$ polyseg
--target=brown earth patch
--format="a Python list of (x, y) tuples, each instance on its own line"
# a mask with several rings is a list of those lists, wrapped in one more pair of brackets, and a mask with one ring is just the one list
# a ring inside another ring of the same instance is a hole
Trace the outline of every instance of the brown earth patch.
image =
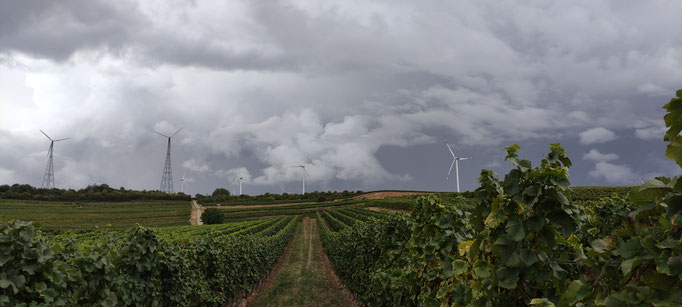
[(353, 197), (353, 199), (380, 199), (394, 197), (400, 197), (405, 196), (416, 195), (429, 194), (425, 192), (418, 192), (396, 191), (386, 191), (384, 192), (373, 192)]
[(364, 208), (372, 211), (383, 212), (381, 211), (388, 212), (401, 212), (409, 215), (411, 212), (410, 210), (406, 210), (390, 208), (378, 207), (366, 207)]

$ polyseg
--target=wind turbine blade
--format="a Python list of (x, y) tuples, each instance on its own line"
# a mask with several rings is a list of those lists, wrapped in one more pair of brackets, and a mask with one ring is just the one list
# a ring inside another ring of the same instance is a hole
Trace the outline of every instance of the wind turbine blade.
[(71, 138), (64, 138), (62, 139), (54, 140), (54, 142), (57, 142), (67, 140)]
[(305, 167), (302, 167), (303, 173), (304, 171), (305, 176), (310, 177), (308, 172), (306, 171)]
[(456, 156), (448, 143), (446, 143), (446, 145), (448, 149), (451, 153), (454, 159)]
[(183, 181), (185, 179), (186, 171), (184, 171), (182, 178)]
[(44, 131), (40, 130), (42, 134), (43, 133), (49, 140), (53, 141)]
[(171, 137), (175, 136), (175, 135), (181, 131), (181, 130), (185, 128), (183, 127), (181, 128), (175, 132), (175, 133), (170, 136)]
[(468, 157), (464, 158), (459, 158), (459, 160), (468, 160), (473, 159), (471, 157)]
[(236, 184), (239, 180), (239, 178), (238, 178), (230, 185), (231, 187), (235, 185), (233, 184)]
[(152, 131), (155, 133), (167, 138), (169, 138), (169, 136), (163, 134), (156, 131)]
[(451, 172), (456, 160), (453, 160), (453, 161), (449, 169), (448, 174), (446, 178), (446, 180), (449, 180), (449, 175), (450, 177)]

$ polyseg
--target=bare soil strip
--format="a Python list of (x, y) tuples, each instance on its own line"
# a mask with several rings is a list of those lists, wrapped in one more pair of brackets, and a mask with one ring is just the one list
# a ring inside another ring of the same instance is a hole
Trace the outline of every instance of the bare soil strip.
[(353, 199), (380, 199), (394, 197), (398, 197), (416, 195), (428, 194), (430, 193), (422, 192), (416, 192), (390, 191), (386, 191), (384, 192), (376, 192), (368, 193), (360, 195), (353, 197)]
[(192, 207), (190, 217), (190, 225), (201, 225), (203, 224), (200, 218), (203, 211), (203, 210), (199, 204), (194, 200), (192, 200), (191, 203)]
[[(211, 206), (201, 206), (202, 211), (207, 208), (226, 209), (236, 209), (259, 208), (263, 208), (276, 207), (298, 205), (306, 205), (313, 204), (316, 202), (300, 202), (296, 203), (280, 203), (276, 204), (256, 205), (233, 205)], [(363, 199), (381, 199), (385, 198), (407, 196), (411, 195), (415, 195), (428, 194), (423, 192), (402, 192), (397, 191), (393, 192), (376, 192), (368, 193), (349, 198), (354, 200)], [(322, 202), (322, 204), (332, 203), (337, 202), (343, 201), (349, 199), (338, 199), (333, 201)]]
[(409, 210), (405, 210), (389, 208), (379, 207), (366, 207), (364, 208), (373, 211), (382, 212), (380, 211), (393, 212), (402, 212), (409, 215), (412, 212)]
[(322, 250), (316, 220), (305, 217), (298, 227), (289, 253), (286, 257), (278, 274), (271, 274), (275, 278), (268, 286), (258, 290), (256, 295), (247, 306), (262, 306), (355, 306), (352, 296), (345, 290), (343, 285), (334, 274), (330, 264)]

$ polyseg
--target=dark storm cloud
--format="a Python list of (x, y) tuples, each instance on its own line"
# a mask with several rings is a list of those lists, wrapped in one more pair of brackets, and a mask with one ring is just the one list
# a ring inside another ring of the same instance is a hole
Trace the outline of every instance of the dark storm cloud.
[(81, 49), (104, 48), (114, 53), (119, 51), (126, 43), (137, 29), (145, 26), (143, 21), (137, 13), (135, 6), (125, 1), (112, 2), (108, 1), (75, 0), (59, 1), (42, 1), (38, 0), (18, 1), (7, 0), (0, 2), (0, 49), (4, 52), (15, 52), (53, 59), (59, 61), (67, 60), (75, 52)]
[[(634, 177), (668, 173), (660, 150), (663, 114), (660, 107), (682, 83), (682, 22), (677, 15), (682, 8), (679, 2), (557, 2), (441, 1), (421, 3), (390, 1), (361, 2), (271, 1), (147, 1), (141, 2), (67, 1), (60, 2), (4, 1), (0, 5), (0, 111), (13, 111), (0, 113), (0, 132), (8, 145), (18, 141), (17, 151), (43, 152), (36, 130), (45, 126), (56, 133), (74, 135), (74, 141), (64, 145), (64, 175), (71, 186), (85, 183), (93, 171), (122, 186), (156, 188), (165, 152), (164, 144), (150, 130), (172, 131), (186, 127), (174, 142), (176, 173), (189, 170), (193, 187), (202, 193), (231, 181), (240, 172), (248, 175), (251, 192), (278, 189), (280, 184), (293, 191), (301, 175), (289, 165), (310, 163), (311, 182), (319, 188), (360, 187), (450, 189), (452, 184), (443, 182), (441, 168), (450, 165), (441, 140), (446, 137), (474, 159), (463, 167), (466, 188), (474, 188), (476, 175), (482, 166), (504, 171), (502, 146), (516, 143), (527, 144), (529, 154), (539, 157), (551, 141), (564, 143), (576, 162), (574, 184), (631, 184)], [(20, 152), (13, 151), (0, 161), (0, 179), (7, 181), (40, 178), (44, 162), (24, 161), (25, 171), (16, 167)], [(628, 150), (623, 143), (652, 150)], [(634, 153), (649, 157), (638, 165)]]

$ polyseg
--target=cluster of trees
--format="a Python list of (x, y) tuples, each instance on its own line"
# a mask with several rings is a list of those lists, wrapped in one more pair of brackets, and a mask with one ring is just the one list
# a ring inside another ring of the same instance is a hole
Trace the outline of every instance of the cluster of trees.
[[(0, 199), (38, 200), (43, 201), (115, 201), (150, 200), (190, 200), (191, 196), (183, 193), (169, 194), (156, 190), (146, 191), (129, 190), (122, 187), (115, 189), (106, 184), (90, 185), (85, 188), (77, 190), (73, 189), (46, 189), (34, 187), (28, 184), (16, 184), (8, 185), (0, 185)], [(335, 191), (323, 192), (314, 191), (303, 195), (297, 194), (275, 194), (267, 193), (255, 196), (243, 195), (232, 195), (227, 189), (218, 188), (210, 195), (196, 194), (196, 199), (202, 203), (265, 203), (278, 201), (307, 202), (305, 201), (315, 202), (330, 201), (338, 199), (344, 199), (363, 194), (363, 191), (347, 191), (339, 192)]]
[(96, 185), (92, 185), (80, 190), (68, 189), (47, 189), (37, 188), (27, 184), (15, 184), (11, 185), (0, 185), (0, 198), (9, 199), (31, 200), (52, 201), (120, 201), (143, 200), (191, 200), (190, 196), (182, 193), (170, 194), (159, 191), (144, 191), (128, 190), (122, 187), (118, 189), (112, 188), (106, 184)]
[(210, 195), (195, 194), (195, 198), (202, 204), (209, 203), (247, 203), (262, 202), (264, 203), (278, 201), (285, 201), (316, 202), (331, 201), (339, 199), (344, 199), (363, 194), (363, 191), (349, 191), (345, 190), (341, 192), (335, 191), (320, 192), (318, 191), (309, 192), (305, 194), (290, 194), (286, 193), (280, 194), (275, 194), (267, 193), (255, 196), (245, 195), (233, 195), (226, 189), (222, 188), (218, 188)]

